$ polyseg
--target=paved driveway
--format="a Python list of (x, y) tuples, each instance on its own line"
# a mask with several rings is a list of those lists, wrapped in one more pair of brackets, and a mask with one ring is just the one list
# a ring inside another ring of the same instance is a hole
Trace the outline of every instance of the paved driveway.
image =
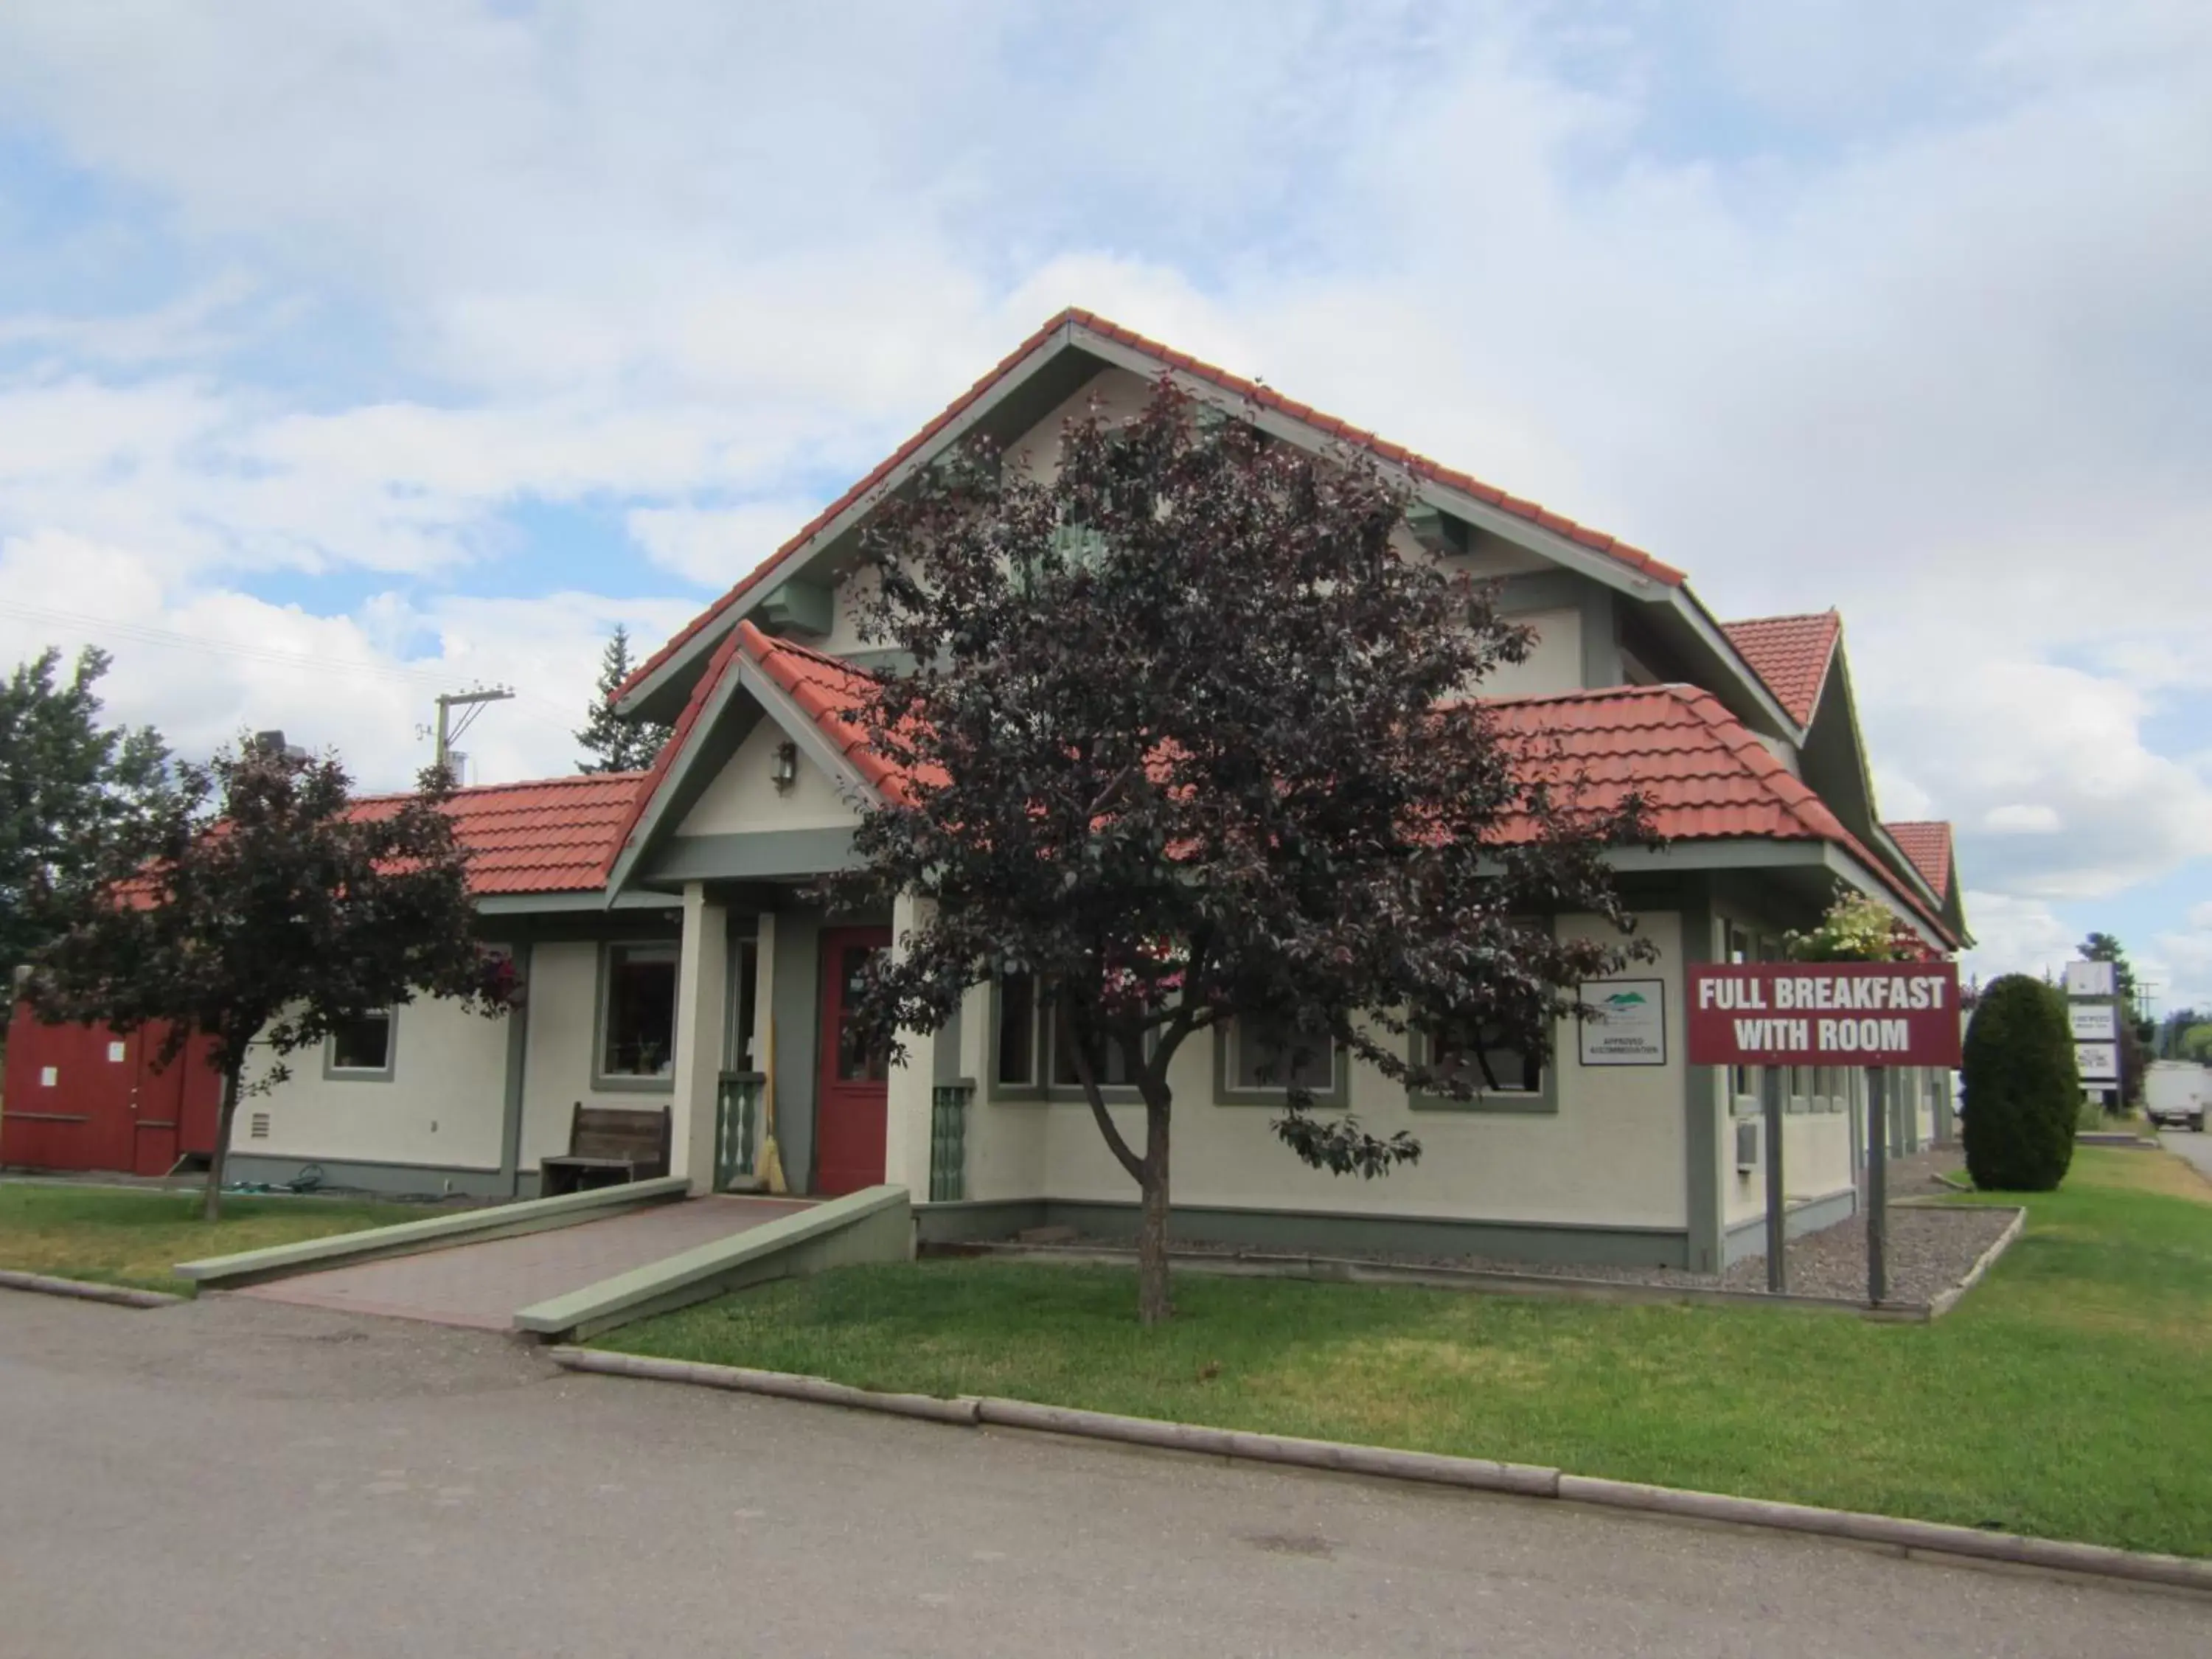
[(513, 1314), (523, 1308), (806, 1208), (807, 1200), (713, 1196), (647, 1207), (599, 1221), (290, 1277), (234, 1292), (257, 1299), (503, 1331), (510, 1329)]
[(1695, 1654), (1701, 1659), (1961, 1659), (1981, 1655), (2203, 1658), (2212, 1609), (2203, 1600), (1915, 1562), (1826, 1541), (1681, 1525), (1542, 1503), (1374, 1484), (557, 1372), (531, 1349), (491, 1334), (227, 1297), (145, 1314), (0, 1291), (0, 1654), (50, 1659), (259, 1659), (263, 1656), (700, 1656), (771, 1655), (1509, 1656), (1521, 1659)]
[(2160, 1131), (2159, 1139), (2166, 1148), (2188, 1159), (2209, 1178), (2212, 1178), (2212, 1132), (2197, 1132), (2167, 1129)]

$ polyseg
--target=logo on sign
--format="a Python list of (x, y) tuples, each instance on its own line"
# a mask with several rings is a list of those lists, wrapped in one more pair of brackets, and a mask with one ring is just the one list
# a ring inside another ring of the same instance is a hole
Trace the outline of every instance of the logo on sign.
[(2068, 962), (2064, 969), (2065, 991), (2069, 998), (2112, 997), (2117, 992), (2115, 964), (2110, 962), (2093, 961)]

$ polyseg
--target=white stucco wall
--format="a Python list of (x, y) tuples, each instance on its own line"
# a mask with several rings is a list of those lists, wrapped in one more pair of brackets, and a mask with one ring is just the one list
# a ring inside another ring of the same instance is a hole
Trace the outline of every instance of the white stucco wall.
[[(1676, 1228), (1685, 1224), (1679, 926), (1672, 913), (1642, 917), (1644, 933), (1662, 949), (1660, 962), (1630, 972), (1667, 981), (1668, 1065), (1647, 1067), (1583, 1067), (1571, 1028), (1563, 1029), (1556, 1115), (1413, 1110), (1403, 1089), (1366, 1066), (1352, 1070), (1351, 1108), (1376, 1134), (1409, 1130), (1425, 1147), (1419, 1164), (1371, 1182), (1310, 1170), (1273, 1138), (1270, 1108), (1214, 1104), (1212, 1038), (1202, 1033), (1179, 1052), (1170, 1074), (1176, 1095), (1172, 1188), (1176, 1204), (1534, 1223)], [(982, 1089), (969, 1124), (969, 1196), (1132, 1202), (1135, 1194), (1082, 1102), (993, 1103)], [(981, 1078), (989, 1011), (972, 998), (963, 1020), (968, 1054)], [(1141, 1146), (1142, 1109), (1129, 1105), (1115, 1109), (1125, 1134)], [(1595, 918), (1563, 918), (1567, 935), (1604, 927)]]
[(1550, 696), (1581, 690), (1583, 684), (1583, 617), (1578, 609), (1561, 608), (1514, 616), (1510, 619), (1531, 629), (1536, 637), (1528, 659), (1520, 664), (1502, 665), (1480, 681), (1476, 691), (1485, 696)]
[(787, 793), (776, 789), (772, 775), (776, 749), (787, 738), (775, 721), (764, 719), (758, 723), (695, 804), (675, 831), (680, 836), (768, 830), (850, 827), (859, 820), (857, 811), (839, 794), (836, 781), (814, 763), (802, 746), (799, 752), (796, 781)]
[[(252, 1156), (316, 1161), (336, 1160), (490, 1170), (501, 1167), (508, 1030), (506, 1019), (471, 1013), (456, 1003), (421, 999), (395, 1012), (393, 1075), (390, 1079), (325, 1077), (325, 1048), (305, 1050), (287, 1058), (290, 1079), (242, 1103), (234, 1136), (234, 1151)], [(266, 1139), (251, 1139), (252, 1118), (265, 1112), (269, 1121)], [(252, 1075), (265, 1075), (265, 1060)]]

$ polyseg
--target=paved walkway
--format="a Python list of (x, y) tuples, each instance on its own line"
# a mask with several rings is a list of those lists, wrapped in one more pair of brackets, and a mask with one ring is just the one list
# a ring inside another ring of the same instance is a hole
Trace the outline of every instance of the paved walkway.
[(1552, 1503), (1369, 1482), (556, 1371), (540, 1353), (487, 1334), (222, 1297), (145, 1314), (1, 1291), (0, 1654), (50, 1659), (224, 1659), (465, 1655), (474, 1659), (775, 1655), (1328, 1659), (1347, 1655), (1559, 1659), (1692, 1655), (1703, 1659), (2204, 1658), (2212, 1610), (2203, 1599), (1917, 1562), (1828, 1540), (1664, 1522)]
[(659, 1205), (599, 1221), (296, 1276), (242, 1289), (234, 1294), (270, 1301), (504, 1332), (518, 1310), (774, 1220), (807, 1206), (807, 1200), (715, 1196)]

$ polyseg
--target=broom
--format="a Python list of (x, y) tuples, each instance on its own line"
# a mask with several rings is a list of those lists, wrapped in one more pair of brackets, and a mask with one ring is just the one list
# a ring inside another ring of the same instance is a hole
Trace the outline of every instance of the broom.
[(789, 1192), (775, 1135), (776, 1045), (775, 1024), (772, 1017), (769, 1030), (763, 1090), (763, 1136), (759, 1164), (769, 1194), (782, 1196)]

